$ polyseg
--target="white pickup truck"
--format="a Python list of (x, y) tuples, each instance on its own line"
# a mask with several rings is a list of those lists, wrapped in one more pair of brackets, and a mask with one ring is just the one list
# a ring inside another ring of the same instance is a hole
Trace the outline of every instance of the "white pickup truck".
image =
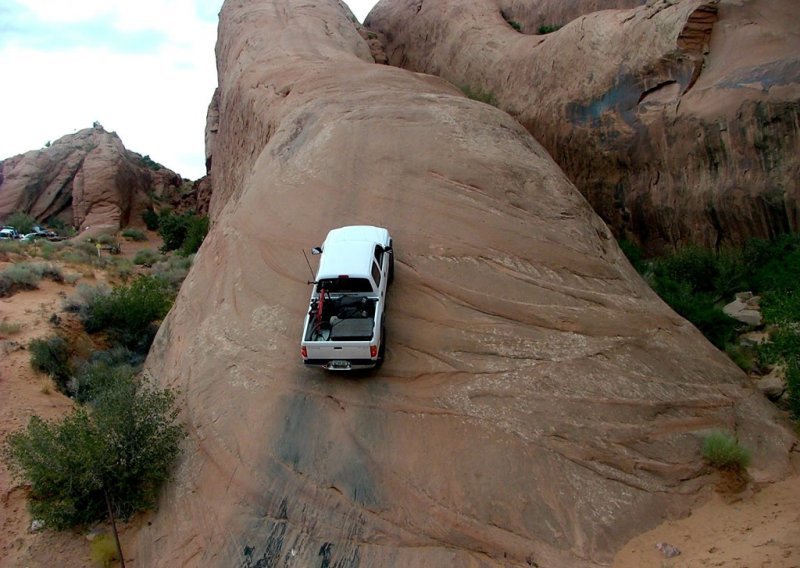
[(319, 367), (329, 370), (352, 370), (373, 368), (383, 361), (385, 350), (385, 305), (388, 286), (393, 279), (394, 261), (391, 236), (386, 229), (372, 226), (347, 226), (330, 231), (321, 247), (313, 248), (312, 253), (321, 255), (301, 341), (301, 355), (305, 365)]

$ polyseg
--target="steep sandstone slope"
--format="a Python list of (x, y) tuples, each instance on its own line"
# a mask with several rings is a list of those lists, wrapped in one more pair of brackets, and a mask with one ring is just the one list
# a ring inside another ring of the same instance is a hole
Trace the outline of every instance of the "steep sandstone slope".
[[(630, 537), (687, 508), (708, 494), (710, 478), (700, 459), (701, 436), (711, 428), (733, 429), (755, 453), (753, 476), (762, 481), (785, 475), (792, 436), (776, 422), (766, 400), (745, 387), (739, 370), (656, 298), (625, 261), (608, 230), (535, 140), (506, 114), (468, 99), (442, 80), (370, 63), (368, 50), (337, 1), (227, 1), (222, 8), (217, 50), (219, 123), (213, 144), (213, 226), (148, 359), (147, 372), (161, 383), (180, 387), (190, 434), (185, 455), (151, 525), (141, 535), (135, 558), (143, 566), (591, 566), (607, 562)], [(301, 366), (298, 344), (309, 293), (308, 270), (300, 250), (320, 243), (330, 228), (355, 223), (385, 225), (393, 232), (397, 255), (397, 277), (389, 294), (388, 359), (381, 370), (367, 375), (328, 374)]]
[(165, 168), (150, 170), (139, 155), (126, 149), (117, 134), (96, 126), (60, 138), (46, 148), (11, 157), (0, 162), (0, 220), (17, 211), (27, 213), (42, 221), (55, 216), (82, 229), (89, 226), (93, 229), (102, 227), (114, 231), (131, 223), (142, 223), (138, 215), (151, 204), (150, 193), (164, 193), (164, 189), (181, 187), (181, 176)]
[(656, 1), (632, 10), (608, 10), (585, 15), (546, 36), (517, 34), (501, 17), (504, 2), (443, 0), (384, 0), (372, 11), (365, 25), (386, 36), (389, 63), (441, 76), (456, 84), (494, 92), (500, 107), (514, 116), (541, 142), (617, 235), (637, 237), (652, 250), (690, 242), (713, 246), (800, 229), (800, 33), (800, 4), (792, 0), (705, 0)]

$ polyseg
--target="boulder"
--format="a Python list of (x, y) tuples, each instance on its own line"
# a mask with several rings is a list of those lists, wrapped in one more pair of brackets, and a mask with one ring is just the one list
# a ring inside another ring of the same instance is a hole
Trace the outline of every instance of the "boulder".
[(758, 380), (756, 384), (757, 389), (761, 392), (768, 398), (773, 401), (779, 400), (786, 390), (786, 386), (785, 379), (779, 376), (773, 376), (771, 375)]
[[(743, 373), (655, 295), (627, 261), (604, 223), (532, 136), (504, 112), (468, 99), (444, 80), (375, 63), (349, 12), (336, 0), (227, 0), (221, 9), (217, 50), (219, 120), (213, 142), (211, 229), (146, 361), (146, 374), (160, 385), (178, 387), (188, 434), (183, 455), (149, 525), (141, 529), (133, 556), (141, 566), (518, 566), (579, 567), (607, 565), (625, 541), (667, 518), (687, 513), (693, 503), (711, 494), (711, 482), (701, 456), (702, 439), (711, 429), (730, 429), (754, 453), (752, 477), (763, 482), (787, 474), (792, 436), (769, 403), (750, 388)], [(298, 344), (310, 294), (308, 266), (300, 250), (320, 244), (330, 228), (355, 224), (386, 226), (395, 238), (396, 276), (388, 295), (387, 356), (383, 368), (367, 374), (334, 374), (303, 367)]]
[(730, 317), (751, 326), (759, 326), (763, 323), (759, 303), (760, 297), (754, 296), (749, 292), (737, 294), (735, 300), (731, 302), (723, 307), (723, 312)]
[[(590, 8), (629, 6), (640, 2), (564, 2), (565, 16), (575, 17), (559, 30), (542, 36), (516, 32), (504, 18), (523, 17), (512, 10), (523, 2), (436, 0), (383, 0), (365, 20), (366, 27), (385, 37), (389, 63), (415, 71), (438, 75), (459, 86), (483, 92), (528, 129), (542, 143), (617, 236), (637, 240), (651, 252), (691, 243), (711, 247), (742, 243), (751, 237), (767, 238), (800, 228), (800, 32), (795, 24), (800, 17), (800, 4), (793, 0), (655, 0), (641, 6), (585, 13)], [(553, 18), (555, 2), (525, 3)], [(531, 12), (530, 24), (541, 20)]]
[(115, 231), (129, 225), (142, 226), (141, 212), (152, 205), (151, 195), (169, 201), (169, 196), (180, 196), (183, 180), (181, 176), (141, 155), (126, 149), (116, 133), (105, 131), (98, 123), (94, 126), (60, 138), (47, 147), (3, 160), (0, 165), (0, 220), (14, 212), (20, 211), (31, 215), (41, 222), (56, 217), (75, 226), (83, 236)]

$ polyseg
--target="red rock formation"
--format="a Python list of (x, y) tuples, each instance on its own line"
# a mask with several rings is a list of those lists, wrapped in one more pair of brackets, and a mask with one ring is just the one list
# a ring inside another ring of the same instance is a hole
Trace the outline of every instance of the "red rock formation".
[(646, 4), (647, 0), (503, 0), (499, 3), (502, 14), (507, 21), (515, 21), (521, 25), (520, 32), (528, 34), (537, 34), (540, 26), (562, 26), (581, 16), (600, 10), (628, 8), (632, 8)]
[(516, 117), (541, 142), (618, 235), (636, 237), (652, 249), (692, 242), (711, 247), (800, 229), (800, 59), (799, 4), (793, 0), (708, 0), (656, 1), (632, 10), (609, 10), (581, 16), (554, 33), (538, 37), (517, 33), (504, 21), (496, 4), (485, 0), (466, 3), (455, 0), (398, 0), (379, 3), (366, 20), (367, 28), (386, 34), (388, 62), (413, 70), (437, 74), (458, 85), (477, 86), (494, 94), (500, 107)]
[[(786, 473), (792, 434), (776, 422), (771, 406), (745, 383), (743, 373), (655, 296), (628, 264), (605, 225), (538, 143), (506, 113), (468, 99), (443, 80), (373, 63), (370, 52), (343, 7), (336, 0), (236, 0), (222, 5), (217, 49), (219, 122), (213, 145), (212, 227), (148, 358), (147, 373), (161, 384), (179, 387), (189, 434), (182, 460), (133, 556), (141, 566), (275, 565), (324, 566), (594, 566), (607, 563), (624, 541), (709, 494), (710, 476), (700, 457), (701, 438), (712, 428), (731, 429), (754, 454), (752, 476), (763, 481)], [(361, 223), (388, 226), (394, 237), (398, 271), (388, 298), (388, 360), (378, 372), (364, 375), (328, 374), (302, 366), (298, 344), (308, 299), (308, 269), (300, 250), (319, 244), (331, 227)]]
[[(111, 231), (130, 225), (141, 225), (140, 213), (151, 205), (151, 195), (168, 199), (170, 195), (178, 195), (184, 202), (187, 197), (179, 195), (183, 180), (181, 176), (133, 152), (126, 150), (117, 134), (104, 131), (99, 125), (61, 138), (47, 148), (32, 151), (1, 161), (0, 169), (0, 220), (16, 211), (28, 213), (41, 221), (57, 216), (82, 231), (89, 227), (90, 232)], [(193, 208), (197, 208), (196, 197), (191, 197), (195, 202)]]

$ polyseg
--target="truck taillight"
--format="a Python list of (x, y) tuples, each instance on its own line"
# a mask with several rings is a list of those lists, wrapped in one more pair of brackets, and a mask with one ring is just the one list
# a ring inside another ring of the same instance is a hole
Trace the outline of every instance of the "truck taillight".
[(370, 348), (370, 356), (373, 358), (377, 356), (378, 351), (378, 347), (375, 345), (371, 345)]
[(301, 346), (301, 355), (304, 359), (308, 358), (307, 349), (307, 347), (305, 346)]

